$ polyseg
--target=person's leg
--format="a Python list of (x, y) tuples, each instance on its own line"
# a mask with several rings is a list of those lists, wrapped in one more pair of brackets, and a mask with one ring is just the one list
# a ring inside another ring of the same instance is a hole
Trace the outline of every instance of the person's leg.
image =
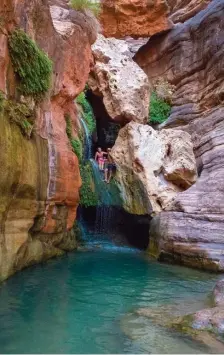
[(108, 176), (107, 183), (109, 184), (112, 177), (112, 170), (111, 167), (108, 171)]
[(104, 181), (107, 182), (108, 178), (108, 168), (106, 168), (104, 172)]

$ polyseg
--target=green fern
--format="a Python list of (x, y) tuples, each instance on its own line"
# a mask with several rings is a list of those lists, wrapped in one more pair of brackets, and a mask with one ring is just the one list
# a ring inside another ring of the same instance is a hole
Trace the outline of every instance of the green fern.
[(98, 202), (96, 194), (94, 189), (92, 173), (91, 167), (89, 163), (85, 163), (85, 164), (80, 165), (80, 172), (82, 180), (82, 186), (80, 190), (80, 203), (83, 207), (87, 207), (96, 206)]
[(18, 76), (20, 80), (19, 90), (23, 95), (27, 96), (31, 96), (37, 99), (41, 98), (49, 89), (50, 85), (52, 70), (52, 62), (48, 57), (27, 34), (23, 30), (19, 29), (13, 32), (9, 38), (9, 49), (12, 62), (14, 69)]
[(89, 133), (92, 134), (96, 129), (96, 123), (93, 111), (91, 106), (86, 97), (84, 92), (83, 92), (79, 94), (80, 95), (76, 98), (76, 102), (82, 107), (83, 113), (83, 118), (85, 121), (87, 125)]
[(151, 97), (150, 104), (149, 119), (149, 123), (155, 124), (159, 124), (165, 122), (168, 118), (170, 114), (171, 110), (171, 108), (170, 104), (163, 100), (164, 99), (159, 98), (155, 92), (152, 92)]

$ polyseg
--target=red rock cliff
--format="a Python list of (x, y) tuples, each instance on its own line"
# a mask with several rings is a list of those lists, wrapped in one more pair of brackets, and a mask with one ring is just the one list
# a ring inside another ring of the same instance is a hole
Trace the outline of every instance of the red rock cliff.
[(155, 0), (151, 1), (145, 0), (103, 0), (102, 5), (101, 24), (102, 22), (103, 34), (107, 37), (112, 37), (121, 38), (126, 36), (141, 37), (149, 37), (156, 33), (162, 32), (171, 28), (173, 23), (168, 19), (169, 9), (167, 2), (164, 0)]
[(53, 61), (53, 69), (52, 88), (45, 98), (36, 108), (35, 131), (30, 140), (24, 138), (18, 126), (8, 120), (7, 115), (1, 112), (0, 128), (1, 132), (0, 141), (0, 161), (1, 165), (0, 182), (0, 224), (0, 279), (4, 279), (16, 271), (24, 267), (75, 248), (76, 244), (72, 229), (79, 200), (79, 190), (81, 183), (77, 158), (72, 150), (66, 134), (66, 124), (64, 114), (69, 113), (71, 117), (74, 135), (77, 131), (77, 118), (73, 100), (83, 89), (87, 80), (92, 59), (91, 46), (95, 39), (94, 29), (94, 20), (87, 16), (69, 9), (66, 1), (28, 0), (2, 0), (0, 6), (0, 89), (7, 99), (15, 100), (17, 82), (12, 67), (8, 50), (8, 37), (15, 27), (21, 28), (33, 38)]

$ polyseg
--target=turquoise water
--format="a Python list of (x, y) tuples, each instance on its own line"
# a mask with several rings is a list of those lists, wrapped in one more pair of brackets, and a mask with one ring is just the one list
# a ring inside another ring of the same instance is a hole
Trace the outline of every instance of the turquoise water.
[(74, 253), (38, 266), (27, 269), (11, 278), (0, 286), (0, 353), (148, 353), (152, 352), (169, 353), (207, 353), (207, 349), (185, 337), (160, 327), (148, 319), (138, 316), (134, 311), (140, 308), (180, 302), (187, 304), (204, 301), (208, 293), (215, 284), (216, 276), (182, 268), (150, 262), (139, 252), (124, 248), (117, 247), (109, 249)]

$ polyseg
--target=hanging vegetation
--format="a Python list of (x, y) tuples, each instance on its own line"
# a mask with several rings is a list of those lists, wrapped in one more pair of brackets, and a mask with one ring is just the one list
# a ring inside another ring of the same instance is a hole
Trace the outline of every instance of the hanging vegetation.
[(82, 141), (77, 137), (73, 137), (72, 132), (72, 127), (71, 118), (69, 114), (65, 114), (66, 126), (66, 132), (74, 153), (75, 153), (79, 161), (80, 175), (81, 173), (82, 182), (82, 186), (80, 190), (80, 205), (84, 206), (85, 207), (96, 206), (97, 204), (97, 199), (95, 191), (93, 182), (91, 166), (90, 166), (89, 162), (85, 162), (83, 159), (83, 150)]
[(9, 50), (13, 66), (13, 67), (19, 78), (19, 89), (21, 93), (26, 96), (31, 96), (36, 99), (42, 98), (45, 93), (49, 90), (50, 86), (52, 70), (52, 62), (48, 57), (26, 33), (22, 29), (18, 29), (13, 32), (9, 38)]
[(76, 102), (82, 107), (83, 113), (83, 118), (85, 121), (87, 125), (89, 133), (92, 134), (96, 129), (96, 123), (94, 115), (92, 108), (90, 104), (86, 98), (85, 92), (83, 92), (79, 94), (80, 95), (76, 98)]

